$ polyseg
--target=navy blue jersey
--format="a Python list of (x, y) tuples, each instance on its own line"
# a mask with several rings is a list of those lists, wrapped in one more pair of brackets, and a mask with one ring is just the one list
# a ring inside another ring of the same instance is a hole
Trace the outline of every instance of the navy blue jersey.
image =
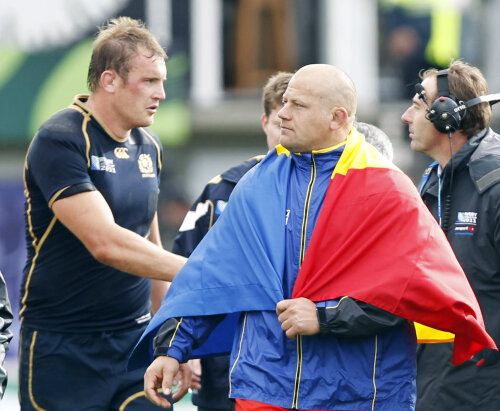
[(231, 194), (235, 186), (245, 173), (261, 161), (264, 157), (262, 154), (251, 158), (213, 178), (205, 187), (200, 195), (186, 215), (176, 237), (172, 248), (172, 252), (186, 257), (189, 257), (196, 247), (216, 221), (224, 209)]
[(70, 332), (117, 330), (132, 327), (149, 319), (151, 280), (128, 274), (98, 262), (74, 235), (58, 221), (51, 209), (52, 204), (58, 199), (86, 191), (98, 190), (108, 203), (117, 224), (142, 236), (147, 236), (157, 208), (162, 151), (159, 139), (144, 128), (133, 129), (128, 139), (120, 141), (96, 119), (85, 105), (86, 96), (78, 96), (70, 107), (57, 113), (41, 126), (28, 151), (25, 166), (25, 201), (26, 234), (28, 253), (22, 282), (20, 315), (23, 324), (40, 329)]

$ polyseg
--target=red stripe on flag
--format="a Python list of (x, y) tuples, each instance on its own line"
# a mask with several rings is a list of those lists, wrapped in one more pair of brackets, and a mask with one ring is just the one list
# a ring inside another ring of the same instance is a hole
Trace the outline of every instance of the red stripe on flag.
[(423, 202), (410, 179), (400, 171), (384, 168), (350, 169), (346, 176), (337, 174), (331, 181), (301, 269), (294, 287), (293, 298), (304, 297), (317, 301), (334, 299), (346, 295), (384, 309), (405, 318), (441, 330), (456, 334), (453, 358), (455, 364), (466, 361), (483, 348), (495, 347), (495, 343), (486, 332), (480, 309), (474, 294), (444, 234)]

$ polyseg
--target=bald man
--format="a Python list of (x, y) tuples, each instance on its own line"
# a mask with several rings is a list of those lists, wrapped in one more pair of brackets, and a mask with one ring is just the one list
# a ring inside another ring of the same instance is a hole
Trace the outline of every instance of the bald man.
[[(355, 85), (343, 71), (331, 65), (310, 65), (297, 70), (283, 95), (283, 106), (278, 114), (281, 122), (280, 144), (244, 176), (233, 192), (223, 214), (194, 252), (175, 280), (151, 327), (139, 344), (134, 355), (139, 359), (142, 347), (154, 338), (154, 360), (145, 374), (145, 391), (148, 398), (157, 405), (168, 407), (169, 403), (156, 392), (160, 386), (168, 394), (179, 365), (192, 357), (225, 351), (224, 324), (235, 314), (237, 318), (230, 340), (229, 397), (236, 399), (236, 410), (280, 410), (284, 409), (319, 410), (413, 410), (415, 402), (415, 333), (408, 320), (330, 289), (324, 294), (335, 298), (306, 298), (308, 286), (317, 285), (320, 291), (329, 289), (330, 274), (326, 271), (320, 279), (311, 280), (299, 276), (307, 264), (316, 261), (318, 245), (311, 246), (322, 215), (330, 189), (334, 169), (346, 166), (345, 159), (360, 158), (378, 158), (376, 152), (353, 127), (357, 103)], [(332, 242), (330, 255), (343, 248), (334, 244), (335, 238), (345, 234), (349, 238), (356, 228), (343, 228), (348, 222), (344, 215), (330, 231)], [(363, 248), (360, 242), (338, 254), (335, 265), (349, 264), (350, 250)], [(404, 215), (412, 205), (398, 206), (391, 203), (391, 212), (398, 221), (407, 221)], [(382, 219), (375, 215), (369, 217), (353, 208), (351, 215), (375, 224)], [(405, 175), (404, 183), (419, 202), (419, 196), (410, 180)], [(378, 172), (394, 166), (380, 156)], [(435, 221), (422, 210), (425, 218), (435, 225)], [(340, 211), (349, 214), (350, 206)], [(364, 271), (371, 273), (370, 265)], [(212, 348), (202, 351), (212, 343)]]

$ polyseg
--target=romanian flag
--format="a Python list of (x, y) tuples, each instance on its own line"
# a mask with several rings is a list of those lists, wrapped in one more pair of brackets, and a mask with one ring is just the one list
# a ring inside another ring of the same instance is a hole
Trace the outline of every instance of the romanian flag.
[(486, 332), (480, 308), (471, 287), (444, 234), (430, 213), (407, 176), (390, 163), (385, 162), (374, 150), (360, 139), (349, 138), (342, 157), (334, 170), (321, 212), (315, 227), (305, 258), (294, 287), (293, 298), (305, 297), (317, 302), (346, 295), (373, 305), (416, 323), (417, 336), (420, 342), (440, 342), (454, 340), (453, 363), (458, 366), (484, 348), (496, 348), (494, 341)]
[[(384, 160), (353, 128), (347, 139), (345, 148), (336, 166), (315, 228), (294, 288), (293, 297), (305, 297), (317, 302), (347, 296), (366, 302), (423, 325), (455, 334), (453, 364), (463, 363), (483, 348), (496, 348), (495, 343), (485, 330), (481, 312), (474, 294), (445, 236), (421, 199), (411, 180), (391, 163)], [(246, 174), (236, 187), (224, 212), (196, 249), (174, 280), (159, 310), (149, 324), (131, 356), (129, 368), (142, 366), (152, 361), (152, 340), (159, 328), (167, 319), (176, 317), (230, 314), (212, 333), (207, 341), (193, 351), (193, 357), (219, 354), (230, 351), (237, 319), (240, 312), (259, 310), (275, 311), (276, 303), (283, 299), (282, 279), (285, 257), (285, 228), (287, 187), (293, 156), (279, 145), (267, 155), (265, 159)], [(434, 334), (429, 340), (443, 340)], [(454, 337), (446, 333), (444, 341)]]

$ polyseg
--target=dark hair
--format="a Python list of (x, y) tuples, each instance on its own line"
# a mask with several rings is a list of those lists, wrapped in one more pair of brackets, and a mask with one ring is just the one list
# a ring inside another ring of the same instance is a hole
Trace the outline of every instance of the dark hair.
[(142, 21), (133, 19), (128, 17), (118, 17), (109, 21), (101, 27), (93, 45), (93, 50), (89, 66), (87, 82), (90, 90), (94, 91), (98, 88), (101, 75), (103, 72), (110, 69), (115, 71), (119, 76), (126, 80), (130, 67), (130, 61), (138, 52), (140, 46), (152, 55), (148, 57), (158, 57), (163, 59), (167, 59), (167, 54), (155, 38), (146, 28)]

